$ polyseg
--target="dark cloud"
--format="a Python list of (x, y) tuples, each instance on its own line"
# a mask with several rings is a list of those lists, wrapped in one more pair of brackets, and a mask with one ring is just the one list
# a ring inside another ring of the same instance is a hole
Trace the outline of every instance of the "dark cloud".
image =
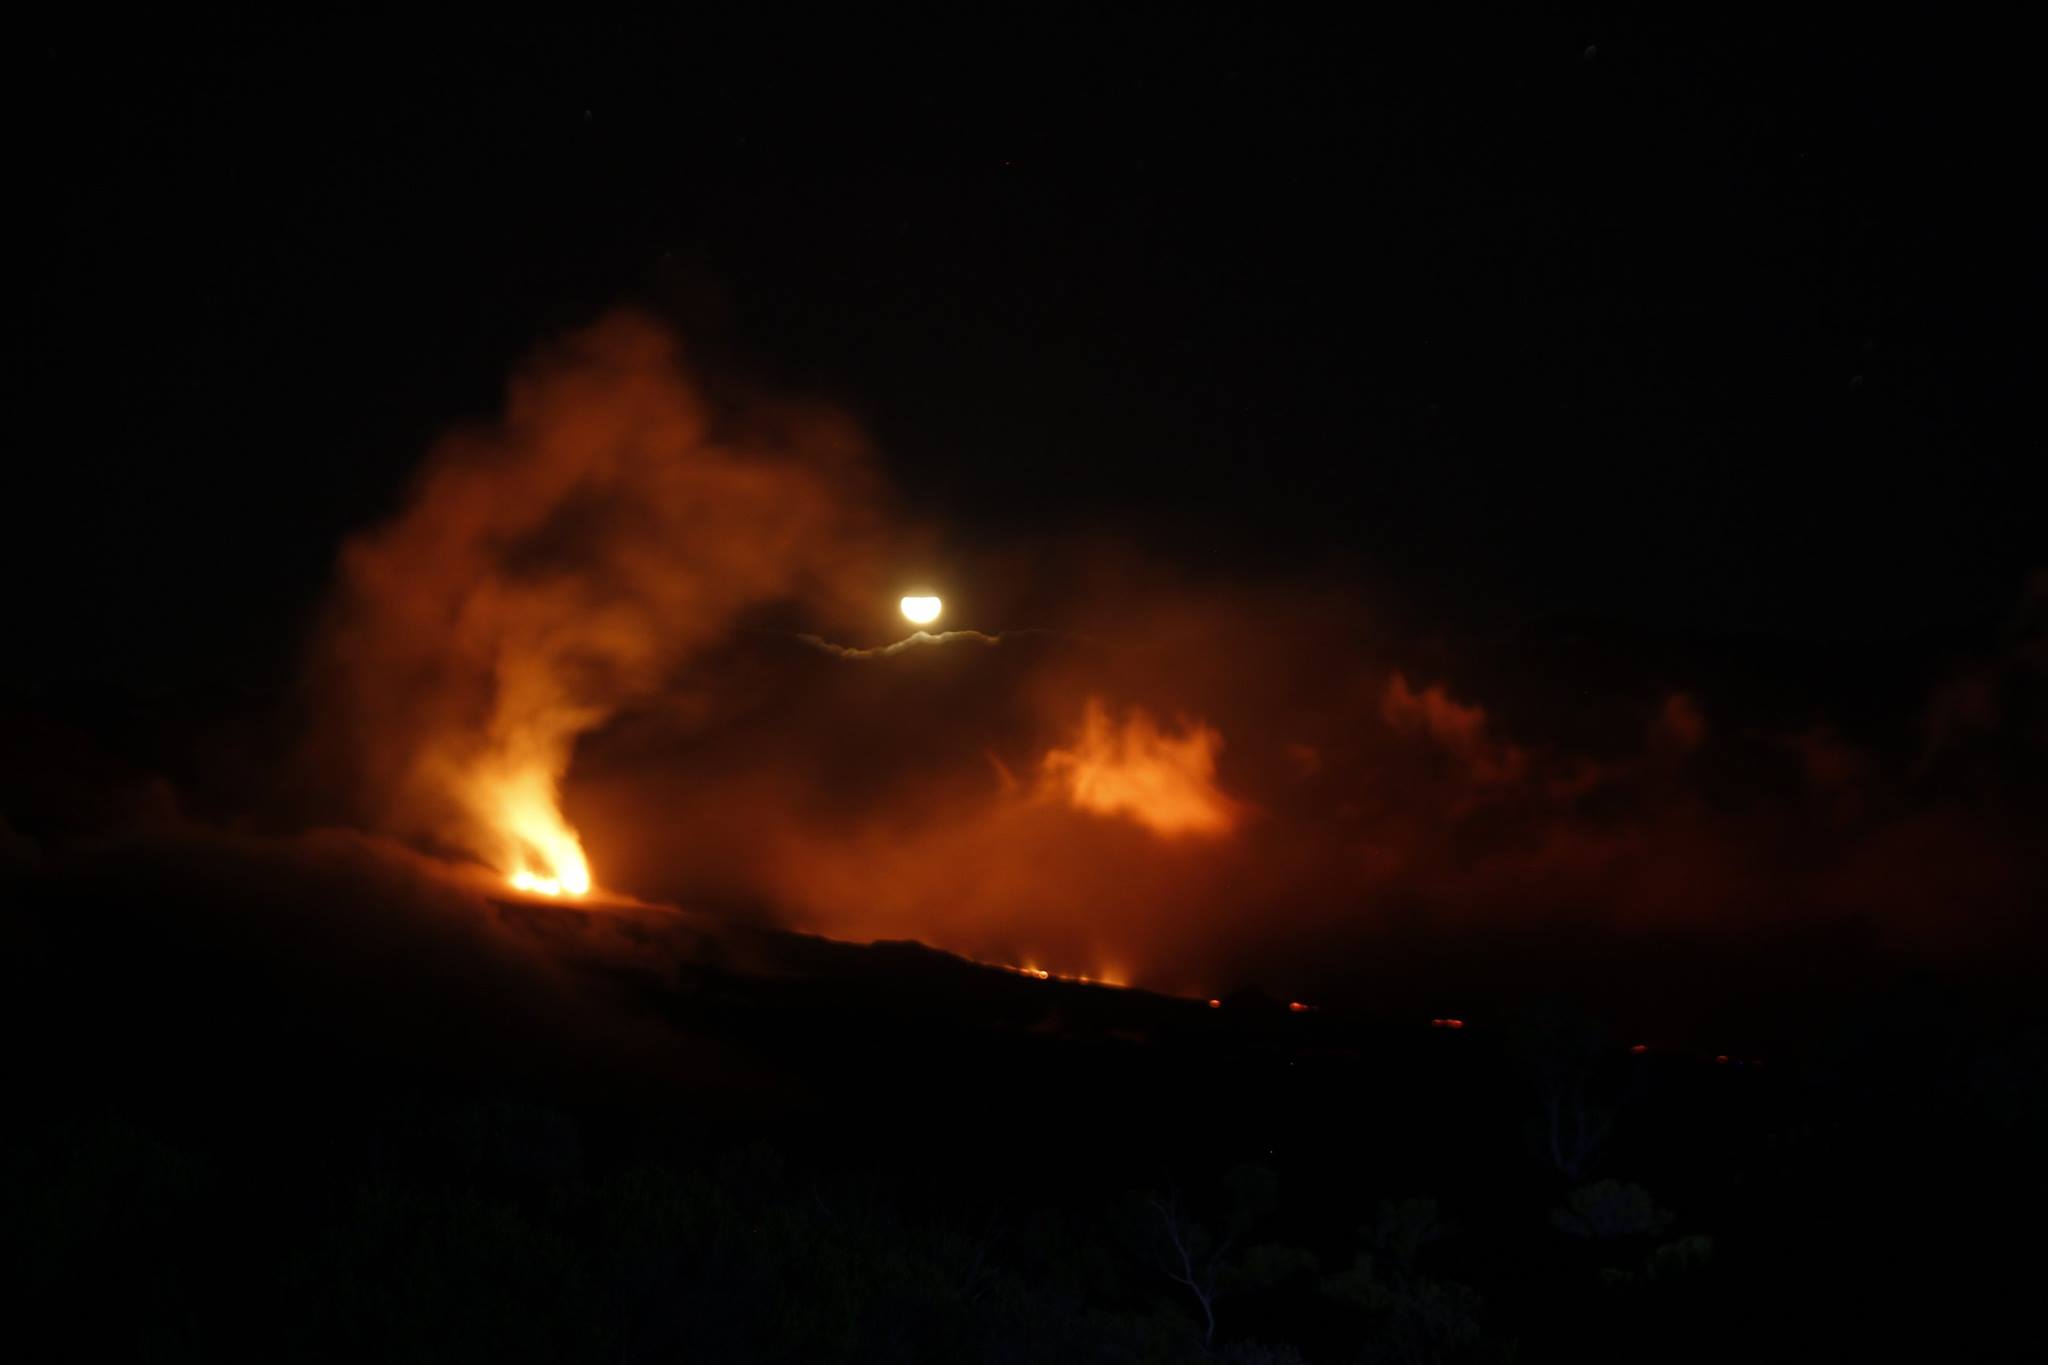
[(943, 647), (956, 642), (968, 642), (990, 645), (999, 644), (1003, 636), (986, 634), (975, 630), (952, 630), (936, 633), (919, 630), (904, 638), (886, 645), (862, 648), (834, 643), (812, 634), (800, 634), (796, 637), (806, 644), (837, 657), (853, 659), (892, 657), (907, 650)]

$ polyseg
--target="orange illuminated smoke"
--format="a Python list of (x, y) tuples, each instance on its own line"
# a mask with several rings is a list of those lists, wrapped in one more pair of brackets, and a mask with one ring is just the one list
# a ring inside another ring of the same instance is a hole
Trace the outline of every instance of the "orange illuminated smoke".
[(1165, 837), (1223, 835), (1237, 823), (1238, 808), (1215, 783), (1216, 756), (1223, 744), (1219, 731), (1195, 721), (1177, 735), (1166, 730), (1145, 709), (1133, 706), (1122, 724), (1116, 723), (1101, 698), (1091, 698), (1085, 705), (1080, 733), (1071, 746), (1052, 749), (1043, 760), (1043, 772), (1064, 792), (1072, 807), (1098, 815), (1128, 818)]
[(652, 320), (620, 314), (558, 341), (512, 382), (503, 421), (473, 427), (436, 445), (400, 515), (349, 540), (314, 660), (327, 719), (314, 755), (335, 763), (361, 816), (389, 835), (472, 857), (517, 891), (538, 896), (585, 896), (595, 879), (560, 799), (579, 741), (623, 709), (663, 695), (685, 663), (724, 641), (734, 623), (759, 607), (801, 596), (811, 584), (861, 578), (873, 538), (865, 454), (844, 420), (804, 405), (742, 413), (710, 400), (681, 368), (676, 342)]

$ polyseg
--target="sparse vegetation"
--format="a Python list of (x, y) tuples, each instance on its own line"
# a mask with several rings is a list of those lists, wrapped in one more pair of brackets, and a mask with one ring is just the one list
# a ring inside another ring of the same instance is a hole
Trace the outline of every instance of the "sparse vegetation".
[[(1182, 1150), (1152, 1176), (1085, 1142), (1045, 1150), (1045, 1169), (1028, 1169), (1029, 1147), (996, 1141), (985, 1156), (955, 1150), (927, 1171), (913, 1142), (853, 1156), (820, 1141), (711, 1140), (690, 1135), (677, 1113), (576, 1112), (536, 1101), (420, 1099), (321, 1114), (318, 1133), (258, 1102), (177, 1134), (124, 1118), (17, 1123), (3, 1153), (9, 1282), (80, 1350), (134, 1359), (215, 1359), (255, 1352), (273, 1360), (1155, 1362), (1481, 1362), (1532, 1359), (1715, 1359), (1754, 1340), (1766, 1313), (1799, 1336), (1869, 1337), (1835, 1318), (1848, 1298), (1911, 1280), (1943, 1312), (1963, 1279), (1996, 1262), (1961, 1237), (1984, 1181), (1928, 1136), (1977, 1130), (2007, 1143), (2036, 1111), (2003, 1086), (1956, 1086), (1989, 1107), (1917, 1133), (1914, 1164), (1882, 1166), (1879, 1128), (1852, 1129), (1832, 1090), (1731, 1098), (1721, 1069), (1677, 1062), (1665, 1097), (1712, 1138), (1658, 1118), (1655, 1105), (1619, 1106), (1601, 1172), (1574, 1186), (1512, 1136), (1531, 1101), (1504, 1070), (1487, 1161), (1395, 1162), (1361, 1106), (1352, 1165), (1340, 1145), (1242, 1162)], [(1739, 1133), (1728, 1112), (1746, 1104), (1754, 1132)], [(1881, 1168), (1891, 1184), (1859, 1184)]]

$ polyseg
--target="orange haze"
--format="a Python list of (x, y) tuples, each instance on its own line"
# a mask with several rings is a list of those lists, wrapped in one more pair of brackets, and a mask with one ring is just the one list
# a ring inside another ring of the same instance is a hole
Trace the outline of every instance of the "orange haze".
[[(1367, 969), (1384, 982), (1421, 978), (1419, 954), (1477, 951), (1522, 970), (1526, 944), (1687, 935), (1733, 945), (1855, 921), (1908, 944), (1989, 942), (2042, 893), (2039, 863), (1998, 819), (1997, 772), (1974, 756), (1995, 728), (2028, 745), (2020, 699), (2045, 671), (2038, 653), (1983, 666), (1971, 689), (1945, 692), (1910, 772), (1822, 724), (1784, 734), (1731, 721), (1710, 689), (1663, 687), (1585, 702), (1520, 665), (1461, 665), (1442, 644), (1403, 641), (1343, 581), (1195, 581), (1122, 552), (1039, 534), (1028, 546), (955, 552), (942, 579), (951, 630), (891, 640), (911, 566), (901, 562), (864, 446), (846, 420), (804, 404), (720, 403), (689, 377), (670, 338), (646, 320), (619, 315), (548, 349), (514, 381), (503, 418), (435, 446), (397, 516), (349, 542), (314, 656), (322, 772), (340, 776), (358, 822), (545, 889), (575, 890), (586, 861), (606, 887), (850, 938), (911, 937), (984, 959), (1216, 996), (1252, 978), (1312, 1002), (1329, 973)], [(1554, 738), (1590, 715), (1607, 739), (1589, 745)]]
[(1091, 697), (1085, 707), (1080, 733), (1071, 747), (1054, 748), (1043, 758), (1043, 769), (1062, 789), (1075, 808), (1099, 815), (1127, 817), (1165, 837), (1226, 834), (1236, 823), (1234, 804), (1218, 788), (1215, 777), (1216, 757), (1223, 741), (1217, 730), (1196, 721), (1180, 735), (1166, 734), (1143, 707), (1133, 707), (1121, 727), (1114, 725), (1101, 698)]

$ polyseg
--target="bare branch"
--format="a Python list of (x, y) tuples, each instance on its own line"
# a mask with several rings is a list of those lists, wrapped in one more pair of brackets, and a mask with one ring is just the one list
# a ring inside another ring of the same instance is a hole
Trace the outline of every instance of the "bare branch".
[(1215, 1268), (1236, 1234), (1226, 1238), (1210, 1256), (1202, 1273), (1198, 1273), (1183, 1233), (1178, 1196), (1176, 1192), (1163, 1200), (1155, 1196), (1149, 1203), (1161, 1216), (1170, 1243), (1180, 1262), (1181, 1270), (1177, 1275), (1169, 1266), (1163, 1269), (1168, 1278), (1186, 1287), (1192, 1293), (1203, 1313), (1205, 1325), (1204, 1344), (1213, 1344), (1215, 1321), (1213, 1308)]

